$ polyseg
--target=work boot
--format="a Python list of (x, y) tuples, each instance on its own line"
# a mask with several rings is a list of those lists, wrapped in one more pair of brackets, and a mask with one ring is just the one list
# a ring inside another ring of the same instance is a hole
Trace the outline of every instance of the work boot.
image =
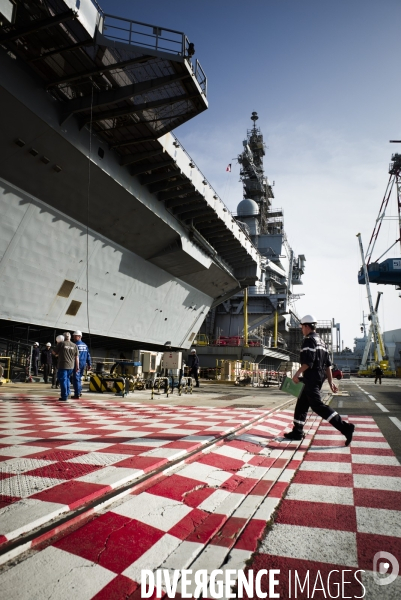
[(343, 434), (346, 438), (345, 446), (349, 446), (352, 440), (353, 434), (355, 430), (355, 425), (350, 423), (344, 423), (344, 425), (346, 425), (345, 431), (343, 431)]
[(301, 441), (305, 436), (306, 435), (302, 432), (296, 431), (297, 430), (293, 430), (289, 432), (285, 434), (284, 433), (284, 438), (288, 440), (299, 441)]

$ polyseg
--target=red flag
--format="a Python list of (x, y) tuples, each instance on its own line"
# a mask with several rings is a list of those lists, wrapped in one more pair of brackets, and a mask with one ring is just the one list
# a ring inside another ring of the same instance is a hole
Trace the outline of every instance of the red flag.
[(228, 172), (231, 172), (231, 162), (226, 168), (227, 173)]

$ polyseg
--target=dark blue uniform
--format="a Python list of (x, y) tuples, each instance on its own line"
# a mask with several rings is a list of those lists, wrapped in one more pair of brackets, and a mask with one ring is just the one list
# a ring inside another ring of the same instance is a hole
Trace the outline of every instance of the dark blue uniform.
[(338, 413), (322, 402), (320, 391), (324, 381), (326, 369), (332, 365), (326, 346), (317, 333), (311, 331), (304, 339), (300, 353), (300, 364), (307, 364), (309, 368), (305, 371), (300, 379), (304, 384), (304, 388), (296, 404), (294, 415), (294, 431), (301, 433), (306, 421), (308, 409), (310, 408), (321, 417), (329, 422), (344, 435), (349, 425), (343, 421)]
[(74, 369), (73, 376), (73, 384), (75, 397), (80, 397), (82, 390), (82, 378), (86, 365), (89, 369), (91, 366), (91, 358), (88, 346), (81, 340), (78, 340), (75, 342), (78, 348), (79, 356), (79, 367), (80, 369), (77, 373)]
[(46, 347), (46, 348), (42, 350), (41, 355), (41, 364), (43, 367), (43, 372), (44, 382), (48, 384), (48, 377), (50, 376), (52, 368), (53, 358), (52, 352), (51, 348)]
[(196, 383), (196, 387), (199, 387), (198, 370), (200, 365), (199, 358), (196, 353), (191, 353), (189, 357), (188, 364), (190, 368), (190, 376), (194, 378)]
[(36, 376), (38, 375), (38, 364), (40, 355), (40, 351), (38, 346), (34, 346), (32, 352), (32, 365), (33, 375)]

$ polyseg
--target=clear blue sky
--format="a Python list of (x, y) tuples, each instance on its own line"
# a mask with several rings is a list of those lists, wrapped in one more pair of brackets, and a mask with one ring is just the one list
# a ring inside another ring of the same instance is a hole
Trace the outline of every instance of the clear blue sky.
[[(295, 290), (306, 295), (297, 303), (298, 313), (314, 313), (319, 320), (335, 317), (340, 324), (345, 345), (351, 346), (359, 331), (363, 311), (368, 311), (365, 289), (356, 283), (360, 260), (356, 234), (361, 231), (364, 244), (368, 243), (385, 189), (391, 153), (401, 148), (387, 142), (391, 139), (401, 139), (400, 98), (401, 3), (397, 0), (203, 0), (197, 3), (186, 0), (154, 0), (147, 2), (100, 0), (100, 5), (108, 13), (184, 32), (195, 45), (196, 55), (208, 77), (208, 110), (174, 132), (230, 209), (234, 211), (242, 196), (242, 188), (238, 180), (239, 168), (233, 159), (240, 152), (252, 111), (257, 111), (267, 147), (265, 169), (270, 180), (275, 182), (275, 205), (283, 208), (289, 241), (296, 253), (304, 253), (307, 260), (303, 286)], [(401, 328), (401, 299), (394, 287), (372, 285), (373, 296), (379, 288), (384, 294), (379, 316), (383, 330)], [(384, 251), (398, 236), (395, 220), (383, 224), (379, 245)], [(228, 162), (233, 162), (233, 172), (229, 176), (225, 171)], [(396, 215), (395, 197), (390, 214)], [(400, 256), (399, 245), (391, 255)]]

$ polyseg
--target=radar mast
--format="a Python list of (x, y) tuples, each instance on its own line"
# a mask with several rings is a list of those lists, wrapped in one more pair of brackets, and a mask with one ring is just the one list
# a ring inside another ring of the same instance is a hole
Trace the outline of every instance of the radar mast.
[(244, 199), (250, 199), (255, 201), (259, 207), (259, 221), (261, 234), (268, 233), (268, 212), (271, 206), (271, 200), (274, 196), (271, 185), (264, 172), (263, 159), (266, 147), (261, 130), (256, 126), (256, 122), (259, 118), (257, 112), (253, 111), (251, 117), (253, 123), (253, 127), (247, 130), (247, 139), (243, 141), (243, 151), (238, 157), (238, 161), (240, 165), (240, 177), (243, 184), (243, 195)]

